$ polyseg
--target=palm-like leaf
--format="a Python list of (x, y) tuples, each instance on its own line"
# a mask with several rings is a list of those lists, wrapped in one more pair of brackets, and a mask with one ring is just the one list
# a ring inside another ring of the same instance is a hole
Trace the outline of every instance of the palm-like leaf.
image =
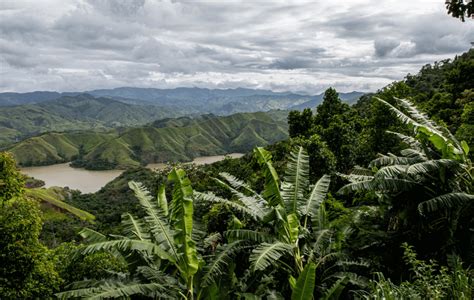
[(94, 243), (107, 241), (107, 237), (104, 235), (98, 232), (88, 228), (83, 228), (79, 233), (79, 234), (86, 242), (90, 243)]
[(178, 251), (175, 245), (174, 238), (175, 232), (171, 229), (169, 225), (160, 214), (160, 213), (156, 206), (152, 203), (152, 199), (149, 193), (144, 186), (140, 183), (132, 181), (129, 182), (129, 186), (134, 192), (139, 202), (145, 210), (147, 214), (145, 218), (153, 234), (156, 243), (162, 247), (163, 247), (165, 251), (170, 251), (170, 256), (172, 256), (174, 261), (178, 261), (179, 259)]
[(174, 288), (169, 286), (165, 286), (157, 283), (145, 283), (131, 282), (127, 283), (117, 282), (107, 282), (98, 287), (85, 288), (68, 291), (56, 294), (57, 297), (61, 299), (78, 298), (96, 299), (117, 298), (127, 298), (134, 295), (144, 295), (155, 298), (155, 297), (159, 297), (171, 299), (175, 299), (177, 295)]
[(131, 238), (135, 238), (139, 240), (149, 240), (150, 236), (148, 232), (145, 230), (143, 222), (134, 218), (131, 214), (127, 213), (126, 213), (122, 215), (122, 223), (124, 226), (124, 234), (129, 237)]
[(312, 299), (315, 286), (316, 272), (316, 264), (311, 262), (307, 264), (298, 278), (292, 292), (291, 299), (294, 300), (301, 300)]
[(418, 209), (420, 213), (432, 212), (441, 209), (446, 209), (462, 206), (469, 202), (474, 200), (474, 195), (469, 194), (460, 192), (454, 192), (452, 193), (444, 194), (423, 202), (418, 205)]
[(437, 160), (430, 160), (413, 164), (408, 167), (407, 172), (407, 173), (411, 175), (426, 174), (432, 174), (441, 169), (442, 168), (451, 168), (460, 164), (457, 161), (449, 159), (439, 159)]
[(326, 197), (329, 189), (330, 183), (330, 175), (323, 175), (316, 183), (311, 192), (311, 194), (307, 198), (305, 202), (301, 203), (299, 209), (302, 215), (307, 216), (316, 216), (318, 213), (319, 207)]
[(326, 300), (333, 299), (339, 299), (339, 297), (349, 281), (349, 277), (344, 276), (338, 280), (326, 291), (325, 292), (321, 298), (322, 299)]
[(271, 244), (267, 243), (263, 243), (253, 250), (250, 256), (250, 261), (253, 267), (251, 268), (254, 270), (264, 270), (272, 264), (279, 260), (282, 256), (286, 254), (290, 254), (292, 250), (292, 246), (290, 244), (281, 242), (276, 242)]
[(209, 202), (214, 203), (219, 203), (227, 205), (231, 208), (244, 214), (248, 216), (257, 221), (261, 220), (261, 216), (258, 213), (258, 212), (249, 208), (243, 204), (232, 201), (219, 197), (214, 194), (210, 192), (206, 193), (203, 193), (195, 191), (195, 196), (197, 200)]
[(134, 240), (126, 238), (118, 239), (107, 241), (90, 244), (85, 247), (82, 251), (83, 254), (88, 254), (104, 250), (112, 251), (117, 249), (126, 252), (132, 250), (140, 251), (158, 255), (162, 259), (168, 260), (174, 263), (175, 258), (166, 251), (156, 244), (149, 241)]
[(225, 235), (227, 239), (232, 241), (237, 240), (245, 240), (257, 243), (260, 243), (265, 242), (270, 243), (275, 241), (275, 239), (272, 235), (267, 233), (244, 229), (235, 229), (233, 230), (227, 230), (225, 234)]
[(185, 261), (181, 266), (182, 271), (185, 270), (184, 275), (188, 278), (193, 276), (197, 271), (199, 267), (199, 263), (197, 255), (197, 251), (195, 243), (192, 238), (193, 222), (193, 192), (190, 181), (186, 176), (184, 171), (180, 169), (174, 169), (169, 175), (169, 179), (174, 182), (173, 198), (171, 204), (171, 218), (177, 229), (177, 233), (175, 236), (175, 240), (179, 246), (181, 255), (179, 256)]
[(307, 190), (309, 185), (309, 157), (302, 147), (299, 147), (295, 152), (291, 152), (289, 162), (288, 162), (283, 182), (281, 188), (281, 195), (285, 205), (288, 214), (293, 213), (298, 213), (297, 209), (304, 202), (304, 194)]
[(243, 248), (245, 241), (241, 240), (238, 240), (233, 242), (222, 247), (218, 253), (214, 257), (212, 261), (205, 267), (203, 275), (201, 279), (201, 286), (206, 287), (217, 281), (217, 278), (229, 272), (226, 269), (233, 260), (235, 254)]
[(263, 219), (264, 216), (268, 213), (268, 209), (265, 209), (265, 202), (264, 202), (262, 197), (258, 195), (256, 196), (247, 196), (244, 194), (240, 192), (231, 186), (228, 185), (222, 181), (216, 178), (214, 180), (222, 186), (231, 191), (234, 196), (248, 208), (253, 211), (257, 216), (258, 214), (258, 219)]
[(271, 159), (271, 154), (263, 148), (259, 147), (254, 149), (254, 153), (256, 157), (259, 164), (264, 167), (265, 183), (263, 197), (268, 201), (271, 206), (284, 205), (280, 191), (280, 181), (277, 173), (272, 164)]
[(162, 210), (164, 216), (168, 216), (169, 211), (168, 210), (168, 202), (166, 196), (165, 189), (165, 185), (160, 185), (157, 196), (158, 203), (158, 207)]

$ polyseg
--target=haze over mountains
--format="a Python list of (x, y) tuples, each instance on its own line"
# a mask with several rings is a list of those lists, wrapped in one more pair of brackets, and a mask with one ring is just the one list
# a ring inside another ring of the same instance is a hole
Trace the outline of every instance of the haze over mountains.
[[(187, 88), (161, 89), (149, 88), (120, 87), (113, 89), (104, 89), (81, 92), (56, 92), (40, 91), (25, 93), (0, 93), (0, 106), (8, 106), (39, 103), (54, 100), (66, 96), (76, 96), (82, 94), (87, 94), (97, 97), (111, 98), (126, 103), (146, 105), (154, 105), (166, 107), (181, 108), (199, 113), (231, 114), (236, 112), (281, 109), (289, 109), (296, 106), (303, 107), (311, 107), (322, 100), (323, 93), (313, 96), (287, 92), (275, 92), (268, 90), (248, 89), (244, 88), (228, 89)], [(351, 103), (358, 99), (364, 93), (358, 92), (340, 93), (340, 98), (344, 101)]]
[[(4, 147), (10, 144), (42, 133), (54, 131), (58, 132), (84, 130), (105, 131), (113, 128), (122, 127), (141, 126), (161, 119), (178, 117), (187, 115), (196, 116), (209, 113), (222, 116), (245, 112), (313, 108), (322, 101), (323, 94), (313, 96), (290, 93), (280, 93), (267, 90), (260, 90), (240, 88), (232, 89), (181, 88), (169, 89), (139, 88), (123, 87), (122, 88), (95, 90), (82, 93), (37, 92), (23, 93), (0, 93), (0, 147)], [(350, 103), (355, 102), (363, 93), (358, 92), (340, 93), (341, 99)]]

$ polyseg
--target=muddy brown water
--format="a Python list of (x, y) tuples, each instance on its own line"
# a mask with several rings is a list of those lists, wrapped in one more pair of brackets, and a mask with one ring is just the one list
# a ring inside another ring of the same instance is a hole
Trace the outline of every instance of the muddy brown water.
[[(46, 166), (20, 168), (22, 172), (37, 179), (42, 179), (45, 183), (45, 187), (57, 186), (80, 190), (83, 193), (93, 193), (98, 191), (109, 182), (119, 176), (124, 170), (111, 170), (95, 171), (78, 168), (73, 168), (69, 166), (69, 163), (64, 163), (62, 164), (58, 164)], [(197, 157), (192, 162), (198, 165), (207, 164), (219, 161), (225, 158), (224, 154), (215, 156), (209, 156)], [(163, 169), (167, 164), (161, 163), (147, 165), (148, 168), (153, 169)], [(238, 153), (232, 153), (225, 155), (234, 158), (240, 157), (244, 154)]]

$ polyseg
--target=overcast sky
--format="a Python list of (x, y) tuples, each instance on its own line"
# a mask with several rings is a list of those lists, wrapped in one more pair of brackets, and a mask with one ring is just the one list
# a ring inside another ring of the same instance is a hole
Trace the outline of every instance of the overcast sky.
[(415, 73), (424, 64), (447, 58), (467, 51), (474, 40), (474, 20), (468, 20), (464, 23), (447, 15), (443, 0), (409, 0), (291, 1), (257, 0), (238, 1), (224, 0), (201, 1), (141, 0), (0, 0), (0, 91), (28, 91), (41, 90), (78, 91), (125, 86), (168, 88), (180, 86), (193, 86), (215, 88), (247, 87), (318, 94), (330, 85), (341, 91), (374, 91), (395, 80), (402, 79), (408, 72)]

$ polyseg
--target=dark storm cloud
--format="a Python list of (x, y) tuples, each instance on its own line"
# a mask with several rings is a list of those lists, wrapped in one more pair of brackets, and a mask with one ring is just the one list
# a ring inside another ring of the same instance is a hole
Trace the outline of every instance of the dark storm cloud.
[(415, 72), (422, 65), (466, 51), (474, 39), (473, 22), (462, 23), (446, 15), (443, 4), (436, 0), (412, 2), (384, 0), (375, 2), (366, 0), (340, 1), (236, 1), (106, 0), (55, 0), (33, 1), (5, 0), (0, 2), (0, 91), (57, 90), (83, 90), (121, 86), (167, 87), (186, 86), (219, 87), (248, 87), (316, 93), (330, 86), (346, 91), (359, 90), (370, 91), (401, 78), (408, 72)]

